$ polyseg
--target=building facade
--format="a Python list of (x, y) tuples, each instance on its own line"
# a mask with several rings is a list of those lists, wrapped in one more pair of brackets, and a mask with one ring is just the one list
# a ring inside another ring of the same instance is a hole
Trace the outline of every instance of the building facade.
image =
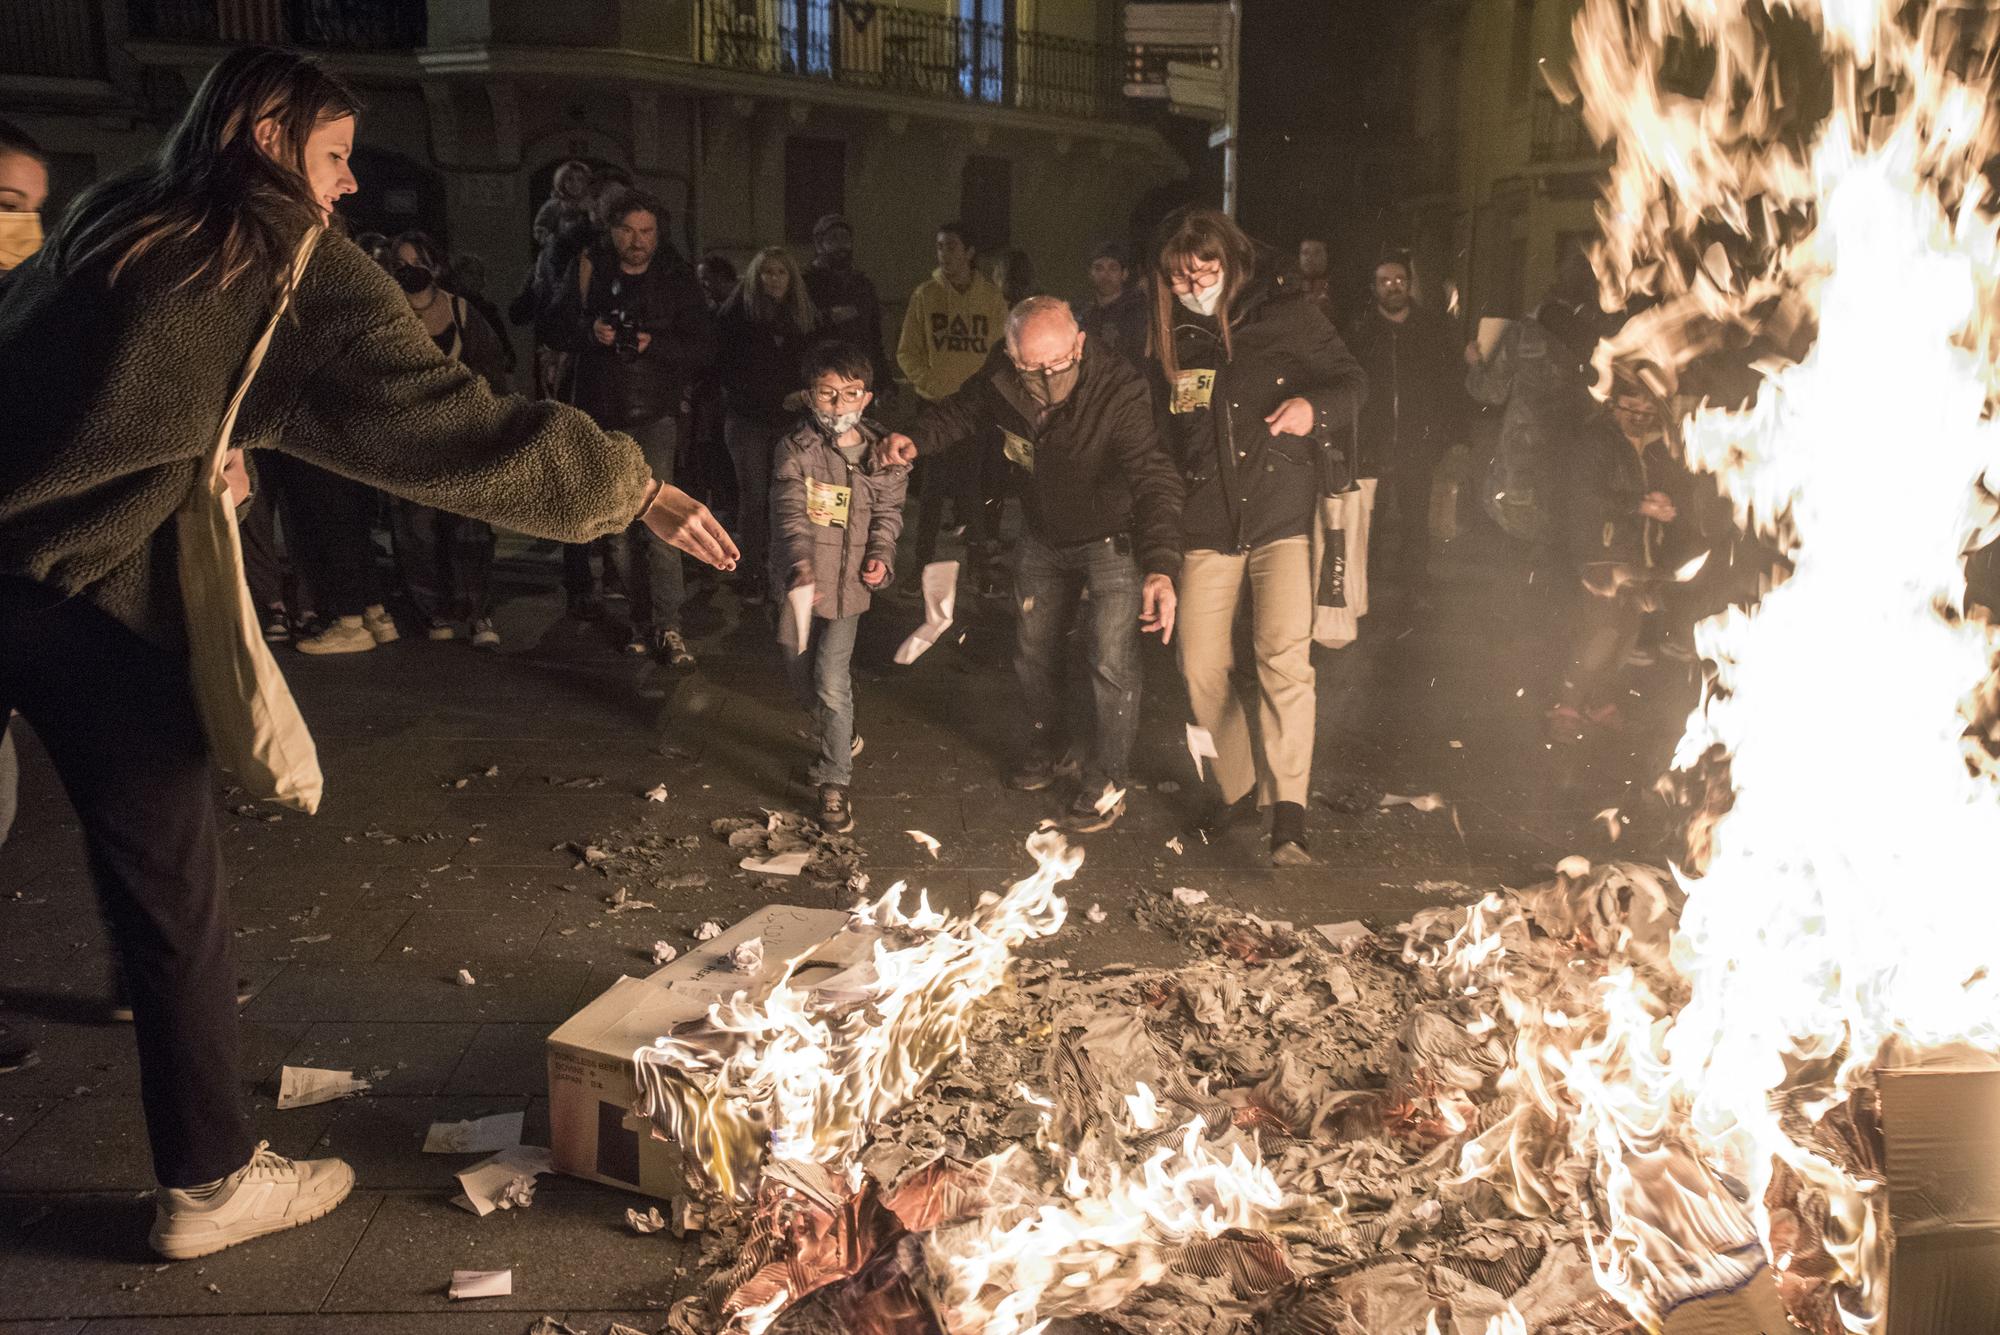
[(1595, 210), (1608, 161), (1588, 137), (1574, 108), (1557, 99), (1544, 72), (1565, 78), (1572, 56), (1570, 26), (1580, 0), (1430, 0), (1412, 5), (1412, 29), (1406, 48), (1411, 72), (1402, 212), (1413, 253), (1433, 289), (1449, 285), (1468, 319), (1483, 315), (1516, 316), (1529, 311), (1549, 285), (1564, 249), (1589, 242), (1596, 234)]
[(40, 140), (53, 155), (56, 201), (150, 154), (206, 69), (233, 44), (272, 41), (320, 51), (368, 100), (353, 161), (362, 190), (342, 207), (354, 230), (423, 229), (488, 261), (491, 295), (504, 302), (530, 266), (529, 226), (558, 164), (573, 157), (617, 168), (669, 204), (671, 239), (690, 257), (716, 250), (740, 260), (763, 244), (790, 243), (803, 257), (817, 216), (844, 211), (857, 231), (857, 262), (877, 279), (893, 322), (907, 293), (931, 271), (934, 226), (961, 217), (989, 248), (1021, 247), (1052, 290), (1074, 291), (1096, 242), (1129, 236), (1139, 201), (1188, 169), (1148, 117), (1119, 94), (1125, 66), (1114, 0), (526, 0), (7, 0), (0, 8), (0, 112)]

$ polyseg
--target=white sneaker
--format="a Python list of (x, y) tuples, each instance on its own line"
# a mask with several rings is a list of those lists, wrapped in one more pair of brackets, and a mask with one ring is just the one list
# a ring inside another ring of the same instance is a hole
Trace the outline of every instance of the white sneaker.
[(501, 642), (501, 638), (490, 619), (480, 618), (471, 622), (471, 643), (475, 648), (486, 649), (497, 649)]
[(380, 604), (365, 608), (362, 621), (377, 644), (386, 644), (394, 642), (399, 639), (399, 631), (393, 618)]
[(857, 732), (853, 735), (850, 750), (850, 758), (855, 758), (862, 754), (865, 747), (865, 738)]
[(318, 635), (299, 640), (296, 646), (300, 652), (317, 655), (336, 654), (369, 651), (376, 647), (378, 639), (364, 623), (364, 618), (357, 616), (341, 616), (332, 622)]
[(261, 1142), (247, 1165), (208, 1188), (162, 1189), (158, 1193), (155, 1222), (149, 1238), (154, 1251), (172, 1261), (205, 1256), (249, 1240), (309, 1223), (330, 1212), (348, 1196), (356, 1182), (351, 1167), (337, 1158), (297, 1162), (270, 1151), (267, 1142)]
[[(433, 641), (450, 641), (456, 638), (457, 632), (454, 626), (446, 622), (439, 621), (430, 623), (426, 629), (426, 637)], [(392, 633), (391, 638), (396, 638)]]

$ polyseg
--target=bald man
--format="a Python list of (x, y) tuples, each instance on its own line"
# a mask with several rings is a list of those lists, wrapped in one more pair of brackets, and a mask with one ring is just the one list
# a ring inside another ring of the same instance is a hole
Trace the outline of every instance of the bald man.
[[(1016, 549), (1015, 592), (1019, 614), (1015, 666), (1029, 725), (1027, 753), (1009, 781), (1024, 791), (1044, 791), (1071, 774), (1080, 780), (1064, 823), (1080, 833), (1108, 828), (1124, 811), (1114, 794), (1123, 789), (1138, 723), (1141, 682), (1138, 642), (1141, 630), (1171, 640), (1180, 562), (1181, 477), (1159, 443), (1147, 382), (1128, 361), (1089, 342), (1065, 301), (1037, 295), (1014, 306), (1005, 323), (1005, 343), (955, 393), (926, 405), (909, 436), (889, 436), (877, 448), (883, 462), (909, 462), (919, 455), (981, 446), (1002, 450), (1012, 483), (1023, 499), (1025, 530)], [(1089, 644), (1094, 733), (1081, 747), (1063, 735), (1064, 646), (1088, 592)]]

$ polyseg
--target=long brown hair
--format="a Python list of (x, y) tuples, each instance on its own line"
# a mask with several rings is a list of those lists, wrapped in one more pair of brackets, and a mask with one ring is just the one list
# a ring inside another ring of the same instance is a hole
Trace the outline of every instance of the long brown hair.
[[(775, 322), (782, 315), (789, 315), (800, 334), (809, 334), (818, 326), (819, 315), (806, 289), (801, 269), (789, 251), (781, 246), (769, 246), (757, 252), (742, 273), (738, 290), (738, 299), (746, 315), (757, 323)], [(788, 271), (789, 283), (782, 305), (771, 300), (761, 288), (762, 267), (771, 262), (778, 262)]]
[(1173, 336), (1177, 298), (1171, 286), (1177, 271), (1195, 262), (1221, 262), (1223, 288), (1216, 317), (1225, 357), (1233, 355), (1229, 315), (1238, 297), (1256, 278), (1256, 252), (1254, 243), (1228, 216), (1212, 208), (1189, 205), (1170, 214), (1161, 225), (1154, 251), (1154, 304), (1150, 334), (1151, 347), (1171, 383), (1179, 371)]
[[(194, 264), (180, 279), (181, 287), (205, 278), (221, 289), (250, 274), (278, 281), (300, 237), (322, 217), (306, 176), (303, 145), (319, 123), (359, 114), (361, 101), (343, 81), (306, 56), (270, 47), (244, 47), (231, 53), (209, 70), (188, 109), (148, 167), (93, 188), (71, 207), (48, 244), (50, 260), (71, 272), (94, 262), (108, 261), (113, 284), (128, 266), (163, 244), (193, 239)], [(282, 161), (275, 160), (255, 142), (256, 125), (267, 118), (278, 126)]]

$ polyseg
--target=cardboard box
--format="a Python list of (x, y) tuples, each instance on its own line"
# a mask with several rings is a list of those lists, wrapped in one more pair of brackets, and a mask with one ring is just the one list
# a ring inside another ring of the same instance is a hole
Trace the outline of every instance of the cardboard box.
[(1956, 1335), (2000, 1331), (2000, 1058), (1960, 1044), (1935, 1050), (1887, 1052), (1876, 1067), (1884, 1166), (1894, 1240), (1885, 1335)]
[[(849, 931), (846, 911), (774, 905), (761, 909), (643, 979), (624, 976), (555, 1031), (547, 1042), (552, 1156), (557, 1171), (665, 1199), (688, 1194), (678, 1149), (654, 1136), (650, 1122), (631, 1113), (636, 1098), (633, 1053), (683, 1024), (703, 1018), (710, 1005), (740, 991), (759, 999), (777, 983), (788, 960), (809, 956), (794, 978), (803, 982), (823, 981), (870, 957), (876, 936), (872, 931)], [(726, 958), (737, 945), (754, 937), (763, 939), (764, 965), (754, 974), (737, 973)]]

